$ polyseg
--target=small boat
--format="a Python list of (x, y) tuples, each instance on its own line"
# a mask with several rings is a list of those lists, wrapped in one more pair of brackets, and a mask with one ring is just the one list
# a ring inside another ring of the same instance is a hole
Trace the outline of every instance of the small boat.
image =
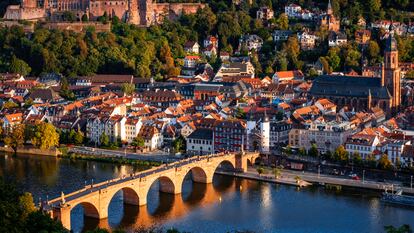
[(400, 189), (401, 190), (398, 190), (394, 193), (393, 191), (388, 193), (386, 189), (382, 196), (381, 201), (394, 204), (398, 204), (401, 205), (414, 207), (414, 196), (404, 195), (401, 193), (404, 192)]

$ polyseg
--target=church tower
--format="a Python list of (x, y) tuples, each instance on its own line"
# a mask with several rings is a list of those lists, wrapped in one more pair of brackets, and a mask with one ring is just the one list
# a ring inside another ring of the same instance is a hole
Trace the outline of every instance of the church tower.
[(398, 55), (397, 42), (394, 36), (393, 30), (391, 30), (390, 35), (387, 40), (386, 44), (386, 48), (384, 54), (385, 63), (384, 68), (384, 82), (392, 97), (391, 104), (394, 114), (400, 106), (401, 102), (401, 81), (399, 63)]
[(329, 0), (328, 6), (327, 9), (327, 14), (329, 15), (333, 15), (332, 4), (331, 6), (331, 1)]

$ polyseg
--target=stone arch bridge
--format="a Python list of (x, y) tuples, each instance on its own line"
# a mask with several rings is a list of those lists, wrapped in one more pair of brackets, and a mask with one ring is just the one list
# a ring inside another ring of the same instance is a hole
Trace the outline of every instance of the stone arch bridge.
[(70, 230), (71, 226), (70, 218), (71, 210), (80, 204), (83, 206), (85, 216), (101, 219), (107, 218), (109, 205), (115, 194), (121, 190), (123, 191), (123, 199), (124, 203), (140, 206), (147, 204), (147, 195), (153, 183), (159, 181), (159, 191), (167, 193), (176, 194), (181, 193), (182, 185), (186, 176), (191, 172), (193, 182), (204, 183), (212, 183), (214, 174), (218, 167), (227, 164), (232, 166), (236, 171), (243, 172), (247, 170), (247, 165), (255, 163), (255, 160), (260, 157), (258, 153), (241, 153), (237, 154), (219, 154), (204, 156), (198, 156), (175, 162), (170, 164), (166, 164), (125, 177), (88, 186), (83, 189), (74, 192), (49, 201), (42, 207), (49, 212), (53, 218), (56, 218), (61, 221), (64, 227)]

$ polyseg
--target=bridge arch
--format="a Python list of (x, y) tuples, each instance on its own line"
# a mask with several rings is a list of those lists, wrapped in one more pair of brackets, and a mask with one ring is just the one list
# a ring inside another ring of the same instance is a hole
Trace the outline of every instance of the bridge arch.
[(75, 205), (71, 210), (72, 210), (81, 205), (83, 209), (84, 216), (93, 218), (100, 219), (100, 214), (98, 208), (93, 203), (84, 201), (86, 202), (81, 202)]
[(166, 176), (162, 176), (158, 177), (149, 183), (149, 188), (155, 184), (153, 183), (159, 182), (159, 190), (160, 192), (169, 193), (175, 194), (176, 192), (177, 187), (175, 187), (175, 183), (174, 182), (170, 177)]
[(139, 205), (140, 203), (140, 199), (139, 194), (137, 191), (130, 187), (122, 187), (118, 189), (114, 189), (114, 190), (110, 195), (108, 206), (109, 209), (110, 202), (111, 204), (113, 198), (121, 191), (122, 191), (123, 201), (124, 204), (135, 205)]
[(187, 172), (186, 177), (191, 171), (191, 177), (193, 182), (202, 183), (207, 183), (211, 182), (210, 177), (212, 175), (208, 174), (207, 174), (206, 170), (198, 166), (194, 166), (196, 167), (193, 167)]
[(223, 160), (219, 162), (218, 163), (214, 170), (215, 173), (218, 169), (220, 170), (227, 171), (234, 171), (236, 167), (235, 164), (235, 162), (227, 159), (226, 159), (224, 160)]

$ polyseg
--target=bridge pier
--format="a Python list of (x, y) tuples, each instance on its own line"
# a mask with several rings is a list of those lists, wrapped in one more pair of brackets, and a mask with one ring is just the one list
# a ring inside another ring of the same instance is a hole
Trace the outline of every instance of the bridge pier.
[(52, 213), (52, 218), (55, 218), (61, 221), (62, 224), (66, 229), (71, 230), (71, 208), (68, 204), (67, 206), (55, 207), (53, 208)]

